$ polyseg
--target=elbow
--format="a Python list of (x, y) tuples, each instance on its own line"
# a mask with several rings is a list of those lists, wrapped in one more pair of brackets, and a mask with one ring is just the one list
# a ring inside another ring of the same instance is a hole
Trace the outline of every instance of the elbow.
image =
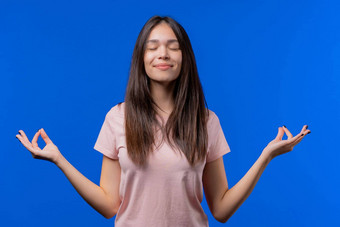
[(222, 223), (226, 223), (232, 215), (232, 214), (224, 212), (216, 211), (212, 213), (214, 218), (219, 222)]
[(219, 219), (215, 219), (221, 223), (226, 223), (228, 221), (229, 217), (227, 218)]
[[(223, 204), (221, 201), (220, 203), (216, 203), (216, 204), (212, 210), (212, 214), (215, 219), (219, 222), (222, 223), (226, 223), (234, 213), (237, 210), (232, 208), (234, 207), (227, 205), (229, 206), (223, 206)], [(224, 200), (224, 203), (226, 203), (227, 201)], [(230, 200), (229, 198), (228, 203), (226, 204), (228, 204)], [(228, 188), (227, 193), (229, 190)], [(226, 197), (225, 199), (227, 199)]]
[(116, 211), (115, 209), (114, 211), (106, 212), (107, 213), (102, 213), (102, 214), (106, 219), (110, 219), (115, 216), (117, 212)]
[(226, 223), (230, 217), (231, 216), (223, 217), (215, 215), (213, 215), (216, 220), (221, 223)]
[(116, 215), (118, 211), (119, 207), (115, 207), (115, 208), (110, 209), (105, 212), (101, 213), (106, 219), (110, 219)]
[(113, 215), (111, 214), (107, 215), (103, 215), (106, 219), (110, 219), (116, 215), (114, 213)]
[(106, 219), (110, 219), (116, 215), (112, 213), (108, 213), (106, 214), (102, 214)]

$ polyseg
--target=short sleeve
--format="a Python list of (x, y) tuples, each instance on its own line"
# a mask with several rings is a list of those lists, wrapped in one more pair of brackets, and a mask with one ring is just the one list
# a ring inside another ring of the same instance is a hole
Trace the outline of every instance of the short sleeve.
[(116, 147), (116, 139), (114, 129), (114, 111), (112, 108), (106, 115), (104, 122), (99, 133), (98, 137), (94, 146), (94, 149), (100, 152), (104, 155), (112, 159), (118, 159), (118, 151)]
[(208, 141), (209, 139), (208, 145), (208, 149), (206, 162), (211, 162), (217, 159), (230, 152), (230, 149), (228, 144), (226, 140), (219, 120), (215, 113), (214, 114), (211, 110), (210, 114), (211, 114), (210, 124), (208, 124)]

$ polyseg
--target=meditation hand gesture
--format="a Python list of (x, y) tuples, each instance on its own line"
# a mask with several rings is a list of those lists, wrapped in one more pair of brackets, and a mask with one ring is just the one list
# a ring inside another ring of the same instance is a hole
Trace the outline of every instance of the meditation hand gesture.
[[(283, 127), (279, 127), (278, 132), (278, 133), (275, 139), (270, 142), (263, 151), (263, 154), (268, 155), (271, 159), (275, 158), (275, 157), (293, 150), (294, 146), (298, 144), (304, 137), (305, 135), (310, 133), (310, 130), (307, 130), (308, 126), (306, 124), (302, 129), (300, 133), (293, 137), (293, 136), (289, 130), (284, 126)], [(286, 133), (288, 138), (286, 139), (288, 140), (282, 140), (284, 133)]]
[[(29, 140), (23, 130), (19, 130), (19, 134), (15, 135), (19, 140), (31, 153), (34, 158), (39, 159), (47, 160), (54, 163), (60, 158), (61, 154), (58, 148), (53, 143), (47, 135), (44, 129), (40, 129), (34, 136), (31, 143)], [(39, 147), (37, 141), (40, 134), (46, 144), (46, 146), (41, 150)]]

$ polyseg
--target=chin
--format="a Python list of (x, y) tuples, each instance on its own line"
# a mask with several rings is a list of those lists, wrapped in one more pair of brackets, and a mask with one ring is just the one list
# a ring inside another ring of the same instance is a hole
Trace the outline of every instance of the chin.
[(157, 83), (168, 83), (173, 82), (180, 76), (171, 74), (170, 75), (166, 73), (158, 73), (155, 75), (156, 74), (149, 76), (147, 77), (149, 77), (151, 81), (153, 81)]
[(151, 82), (162, 84), (168, 84), (176, 81), (178, 77), (166, 78), (162, 77), (164, 78), (150, 78)]

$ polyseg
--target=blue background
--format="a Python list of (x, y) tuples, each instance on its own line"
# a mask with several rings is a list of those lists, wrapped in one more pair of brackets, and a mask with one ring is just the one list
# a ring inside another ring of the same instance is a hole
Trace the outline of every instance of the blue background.
[[(304, 124), (308, 124), (312, 132), (290, 153), (278, 157), (269, 164), (249, 198), (225, 224), (218, 223), (212, 216), (204, 199), (202, 205), (209, 218), (210, 226), (338, 226), (340, 174), (338, 168), (339, 159), (338, 136), (340, 104), (340, 21), (338, 1), (275, 1), (271, 0), (253, 1), (135, 1), (81, 1), (77, 0), (45, 1), (18, 1), (2, 0), (0, 4), (0, 124), (1, 128), (0, 205), (0, 226), (114, 226), (114, 219), (107, 220), (90, 207), (77, 193), (59, 169), (49, 162), (34, 159), (15, 137), (19, 129), (23, 129), (31, 140), (36, 131), (43, 127), (67, 159), (80, 171), (92, 181), (99, 183), (102, 155), (93, 148), (105, 116), (111, 107), (124, 99), (132, 51), (139, 32), (145, 22), (153, 15), (168, 15), (180, 22), (189, 34), (196, 55), (199, 72), (209, 107), (218, 115), (232, 152), (224, 156), (225, 167), (230, 188), (238, 182), (259, 156), (263, 148), (276, 136), (278, 126), (286, 125), (294, 135), (299, 132)], [(39, 146), (44, 147), (44, 141), (39, 137)]]

